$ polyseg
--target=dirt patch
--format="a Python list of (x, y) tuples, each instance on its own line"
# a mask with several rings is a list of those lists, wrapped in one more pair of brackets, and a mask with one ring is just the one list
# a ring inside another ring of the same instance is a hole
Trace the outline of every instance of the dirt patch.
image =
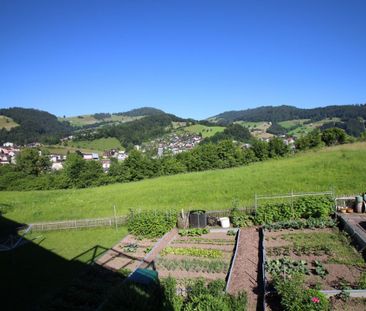
[(364, 298), (349, 298), (348, 300), (344, 301), (340, 299), (337, 299), (335, 296), (330, 298), (331, 308), (332, 311), (365, 311), (366, 309), (366, 299)]

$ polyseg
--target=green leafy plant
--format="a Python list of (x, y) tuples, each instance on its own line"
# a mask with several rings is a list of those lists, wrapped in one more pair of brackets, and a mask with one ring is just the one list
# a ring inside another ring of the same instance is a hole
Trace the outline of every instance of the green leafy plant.
[(253, 216), (249, 215), (248, 214), (244, 212), (239, 210), (237, 207), (233, 207), (231, 210), (230, 217), (232, 223), (234, 227), (248, 227), (253, 225)]
[(179, 255), (184, 255), (196, 257), (217, 258), (221, 258), (223, 255), (222, 251), (214, 249), (208, 249), (190, 248), (170, 247), (166, 247), (161, 253), (162, 257), (163, 256), (170, 254)]
[(281, 298), (281, 305), (285, 311), (329, 311), (329, 302), (325, 295), (318, 290), (314, 289), (309, 289), (305, 288), (303, 280), (303, 276), (296, 274), (286, 279), (281, 279), (277, 278), (274, 283), (275, 283), (275, 287)]
[(228, 236), (235, 236), (236, 235), (236, 231), (234, 230), (228, 230), (227, 233)]
[(291, 258), (283, 257), (285, 258), (276, 259), (267, 261), (265, 267), (266, 265), (266, 271), (272, 275), (274, 277), (287, 277), (288, 275), (299, 274), (309, 274), (309, 270), (307, 264), (307, 262), (303, 260), (292, 260)]
[(264, 225), (263, 226), (264, 229), (270, 231), (276, 231), (286, 229), (301, 229), (308, 228), (306, 229), (326, 228), (332, 228), (337, 226), (337, 222), (331, 218), (319, 218), (321, 219), (313, 218), (308, 218), (310, 219), (291, 220), (278, 222), (276, 223), (268, 223)]
[(182, 229), (178, 232), (180, 236), (187, 236), (191, 237), (200, 236), (204, 234), (208, 234), (209, 232), (209, 230), (205, 228), (194, 228), (190, 229)]
[(217, 260), (211, 260), (189, 259), (178, 259), (174, 260), (162, 258), (159, 258), (157, 264), (162, 267), (163, 267), (169, 271), (181, 270), (188, 271), (200, 272), (215, 273), (227, 273), (229, 266), (225, 261)]
[(160, 237), (173, 228), (176, 224), (177, 220), (177, 216), (175, 212), (150, 211), (138, 212), (133, 212), (131, 209), (128, 221), (128, 231), (133, 234), (139, 237), (148, 238), (155, 238)]
[(315, 273), (323, 278), (325, 278), (325, 277), (328, 273), (328, 272), (324, 266), (320, 261), (316, 260), (313, 263), (315, 267)]
[(152, 249), (152, 247), (147, 247), (144, 251), (145, 254), (148, 254)]
[(128, 244), (123, 247), (123, 251), (126, 252), (131, 253), (135, 253), (137, 251), (138, 245), (134, 243), (130, 243), (132, 244)]
[(185, 244), (188, 242), (191, 244), (203, 244), (222, 245), (234, 245), (235, 243), (235, 241), (234, 240), (224, 239), (213, 239), (201, 238), (193, 237), (188, 240), (186, 239), (177, 239), (173, 241), (173, 244)]
[(361, 275), (361, 276), (358, 282), (358, 286), (356, 286), (360, 289), (366, 289), (366, 272), (363, 272)]

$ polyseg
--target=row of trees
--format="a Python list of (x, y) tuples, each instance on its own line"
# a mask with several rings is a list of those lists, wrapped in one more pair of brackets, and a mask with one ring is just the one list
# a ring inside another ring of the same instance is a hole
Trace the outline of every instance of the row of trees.
[(344, 130), (337, 128), (330, 128), (321, 132), (319, 129), (316, 129), (303, 136), (296, 141), (296, 149), (300, 150), (300, 151), (318, 147), (326, 146), (330, 146), (338, 144), (343, 144), (354, 140), (346, 134)]
[(127, 182), (140, 180), (148, 178), (181, 173), (233, 167), (273, 158), (286, 156), (291, 150), (280, 139), (274, 138), (268, 143), (259, 141), (255, 141), (250, 149), (243, 149), (237, 144), (229, 140), (223, 140), (216, 144), (211, 143), (200, 145), (190, 151), (173, 156), (169, 156), (156, 159), (151, 158), (136, 150), (131, 151), (128, 158), (121, 163), (113, 159), (108, 174), (104, 173), (100, 161), (85, 161), (79, 153), (69, 154), (64, 164), (64, 169), (59, 172), (51, 172), (49, 158), (45, 155), (40, 155), (36, 149), (24, 149), (18, 157), (16, 165), (5, 166), (0, 168), (0, 190), (17, 190), (82, 188), (107, 184), (117, 182)]
[[(111, 183), (137, 181), (143, 179), (188, 172), (194, 172), (215, 169), (220, 169), (239, 166), (259, 161), (264, 161), (268, 159), (284, 157), (290, 154), (291, 150), (280, 138), (274, 137), (269, 142), (254, 140), (250, 148), (244, 148), (230, 140), (223, 140), (216, 143), (208, 143), (202, 144), (190, 151), (171, 156), (154, 159), (136, 150), (131, 151), (128, 158), (123, 163), (113, 159), (108, 174), (104, 173), (100, 161), (87, 161), (83, 159), (80, 153), (69, 154), (61, 172), (50, 172), (51, 165), (47, 155), (42, 155), (35, 149), (24, 149), (17, 158), (17, 164), (0, 167), (0, 190), (19, 190), (81, 188), (103, 185)], [(326, 145), (329, 146), (348, 142), (349, 138), (342, 129), (332, 128), (322, 132), (315, 130), (297, 140), (296, 144), (297, 150), (305, 150)]]

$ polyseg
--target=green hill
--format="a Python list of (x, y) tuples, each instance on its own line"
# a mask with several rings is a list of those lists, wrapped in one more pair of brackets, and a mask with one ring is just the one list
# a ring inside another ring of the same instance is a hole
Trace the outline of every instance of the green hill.
[(232, 200), (237, 197), (243, 205), (253, 205), (254, 193), (263, 194), (287, 193), (292, 190), (297, 192), (306, 191), (324, 191), (334, 187), (337, 193), (354, 193), (366, 191), (366, 182), (361, 170), (366, 160), (366, 143), (359, 143), (303, 153), (290, 158), (269, 161), (239, 168), (184, 174), (147, 180), (125, 184), (116, 184), (95, 188), (75, 190), (42, 191), (22, 192), (1, 192), (0, 206), (8, 207), (6, 217), (17, 221), (30, 223), (40, 221), (85, 218), (113, 216), (113, 205), (117, 206), (117, 214), (127, 214), (129, 209), (193, 209), (197, 208), (211, 210), (230, 208)]
[(60, 138), (61, 138), (71, 133), (71, 128), (67, 122), (62, 122), (58, 121), (57, 117), (47, 112), (35, 109), (30, 109), (14, 107), (15, 108), (0, 109), (0, 115), (11, 119), (17, 124), (19, 125), (8, 130), (0, 129), (0, 144), (1, 144), (7, 141), (13, 142), (17, 144), (25, 144), (33, 142), (52, 143), (58, 142)]

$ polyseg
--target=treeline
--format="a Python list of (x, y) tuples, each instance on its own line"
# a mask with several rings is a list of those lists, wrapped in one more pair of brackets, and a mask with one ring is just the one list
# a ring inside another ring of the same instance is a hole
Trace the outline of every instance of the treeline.
[(153, 159), (136, 150), (131, 151), (128, 158), (122, 162), (113, 161), (108, 174), (104, 173), (100, 161), (85, 161), (79, 153), (69, 154), (64, 164), (64, 170), (57, 172), (50, 172), (50, 164), (47, 155), (40, 155), (36, 149), (24, 149), (17, 159), (17, 164), (0, 167), (0, 190), (41, 190), (75, 188), (82, 188), (110, 184), (108, 183), (137, 181), (143, 179), (188, 172), (192, 172), (233, 167), (244, 165), (254, 162), (288, 155), (290, 150), (281, 139), (273, 138), (269, 143), (258, 141), (254, 142), (252, 148), (244, 149), (231, 141), (221, 141), (215, 145), (211, 143), (197, 146), (193, 150), (176, 155)]
[(291, 106), (284, 105), (275, 107), (271, 106), (260, 107), (252, 109), (237, 111), (228, 111), (215, 116), (221, 123), (226, 124), (236, 121), (244, 121), (259, 122), (263, 121), (275, 123), (288, 120), (299, 119), (309, 119), (313, 122), (325, 119), (326, 118), (339, 118), (343, 121), (350, 119), (356, 119), (360, 117), (366, 121), (366, 104), (361, 105), (351, 105), (331, 106), (308, 109), (303, 109)]
[(16, 108), (11, 108), (7, 109), (0, 109), (0, 114), (12, 118), (19, 126), (11, 129), (10, 131), (3, 129), (0, 130), (0, 144), (9, 141), (21, 145), (35, 142), (48, 143), (46, 144), (58, 143), (61, 138), (70, 134), (72, 129), (68, 122), (59, 122), (57, 117), (47, 112), (34, 109)]
[[(200, 145), (190, 151), (184, 152), (174, 156), (168, 156), (160, 158), (151, 158), (136, 150), (132, 150), (126, 160), (122, 162), (113, 159), (108, 173), (104, 173), (100, 161), (85, 161), (80, 153), (69, 154), (64, 164), (64, 170), (57, 172), (50, 172), (51, 165), (47, 155), (40, 155), (37, 149), (24, 149), (17, 158), (17, 165), (8, 165), (0, 167), (0, 190), (37, 190), (81, 188), (104, 185), (119, 182), (128, 182), (168, 175), (183, 173), (235, 167), (269, 159), (285, 157), (291, 154), (291, 149), (280, 138), (274, 137), (269, 142), (254, 140), (249, 148), (242, 148), (241, 145), (230, 140), (224, 140), (217, 143), (209, 143)], [(342, 129), (332, 128), (324, 131), (316, 130), (302, 137), (296, 141), (296, 148), (300, 151), (325, 146), (329, 146), (351, 142), (350, 138)], [(366, 140), (366, 136), (362, 138)]]
[(212, 136), (207, 138), (202, 142), (205, 143), (218, 143), (219, 141), (226, 140), (233, 140), (241, 142), (248, 142), (252, 141), (253, 138), (248, 129), (248, 128), (242, 126), (238, 124), (231, 124), (225, 128), (223, 132), (219, 132)]

